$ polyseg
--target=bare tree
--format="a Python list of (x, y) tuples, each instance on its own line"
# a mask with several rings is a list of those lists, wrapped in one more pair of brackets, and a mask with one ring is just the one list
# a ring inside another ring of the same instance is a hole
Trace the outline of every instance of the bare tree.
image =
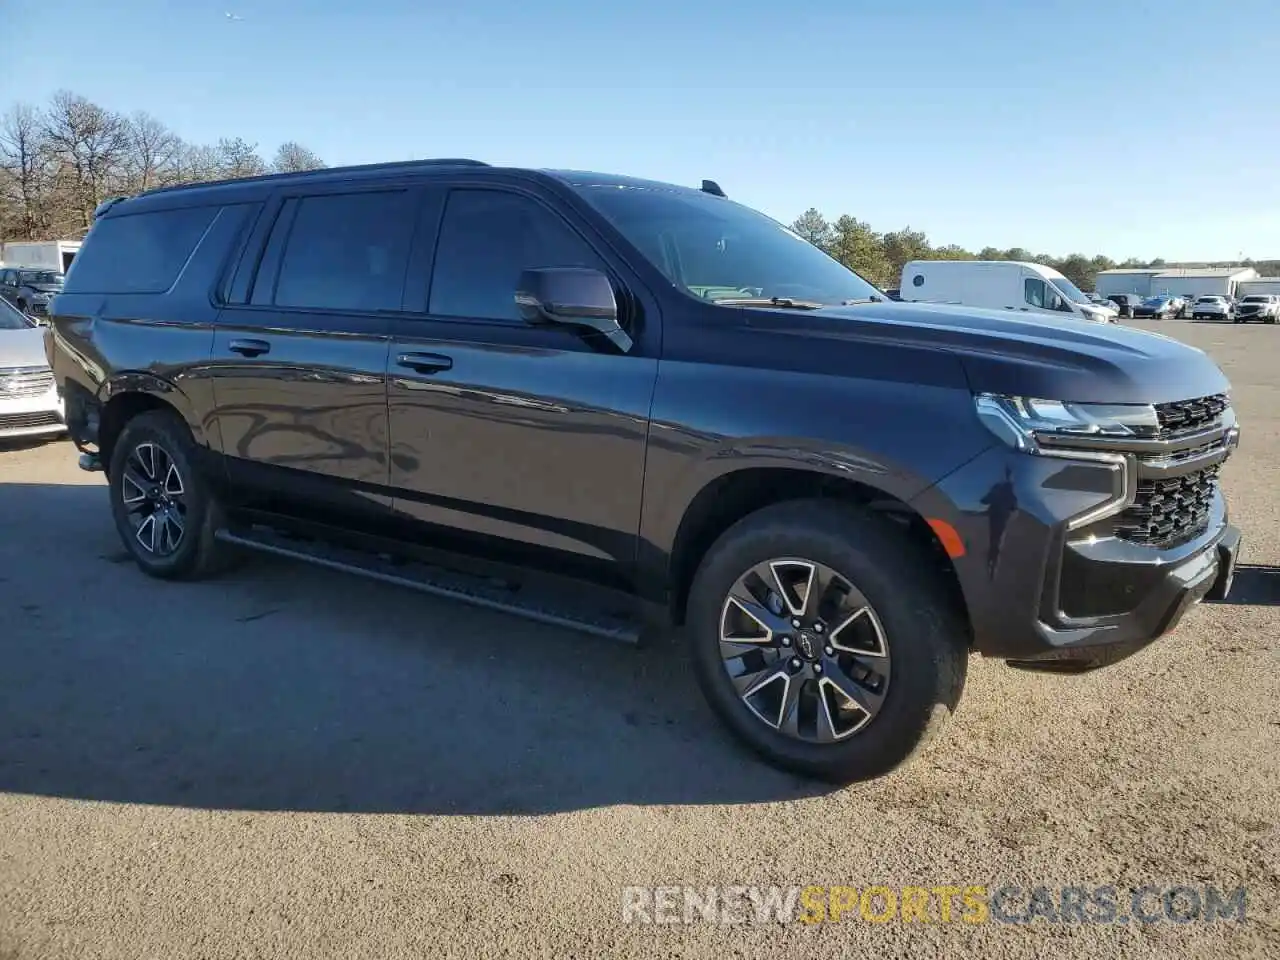
[(221, 175), (221, 156), (216, 148), (206, 145), (184, 144), (180, 148), (176, 162), (178, 182), (188, 183), (195, 182), (203, 182), (218, 179)]
[(0, 187), (6, 206), (11, 208), (9, 216), (17, 222), (16, 229), (24, 239), (36, 239), (40, 231), (43, 207), (48, 194), (49, 174), (48, 153), (38, 112), (28, 104), (16, 104), (0, 120), (0, 168), (4, 174)]
[(267, 166), (257, 151), (257, 145), (245, 142), (242, 138), (237, 137), (230, 139), (224, 138), (219, 140), (217, 150), (220, 158), (221, 176), (228, 178), (240, 178), (260, 175), (267, 172)]
[(121, 162), (130, 144), (125, 122), (117, 115), (79, 96), (66, 91), (56, 93), (44, 120), (43, 130), (52, 154), (62, 168), (62, 180), (69, 183), (71, 203), (83, 229), (90, 226), (94, 209), (107, 196), (107, 188), (113, 179), (119, 180)]
[(175, 182), (179, 175), (179, 159), (184, 145), (181, 139), (157, 119), (145, 112), (137, 112), (125, 122), (125, 128), (128, 139), (128, 149), (124, 160), (125, 186), (129, 192), (143, 191)]
[(272, 163), (272, 170), (279, 173), (296, 172), (319, 169), (325, 167), (319, 156), (309, 149), (294, 141), (289, 141), (280, 145)]

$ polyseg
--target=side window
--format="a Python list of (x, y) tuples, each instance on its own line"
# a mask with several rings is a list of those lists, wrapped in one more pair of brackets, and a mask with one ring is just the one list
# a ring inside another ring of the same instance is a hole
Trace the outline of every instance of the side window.
[[(279, 307), (361, 311), (399, 310), (415, 212), (405, 190), (392, 191), (310, 196), (300, 199), (291, 222), (283, 217), (275, 229), (288, 229), (273, 297), (265, 297), (255, 289), (254, 303), (272, 302)], [(269, 281), (270, 276), (260, 274), (260, 281)]]
[(215, 205), (116, 216), (97, 221), (76, 258), (74, 270), (67, 273), (66, 293), (136, 294), (165, 292), (172, 286), (220, 209)]
[(560, 219), (532, 199), (517, 194), (485, 189), (461, 189), (450, 192), (442, 221), (435, 259), (428, 309), (431, 315), (517, 322), (521, 320), (513, 297), (521, 271), (532, 268), (567, 266), (603, 268), (603, 264), (590, 246)]
[(1046, 286), (1043, 280), (1035, 278), (1028, 278), (1024, 280), (1024, 296), (1027, 303), (1033, 306), (1042, 308), (1046, 306)]

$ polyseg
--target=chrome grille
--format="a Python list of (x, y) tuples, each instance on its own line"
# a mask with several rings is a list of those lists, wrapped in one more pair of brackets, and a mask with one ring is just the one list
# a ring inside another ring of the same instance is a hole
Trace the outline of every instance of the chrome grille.
[(33, 428), (57, 425), (62, 422), (58, 414), (51, 411), (38, 411), (40, 412), (17, 413), (8, 414), (0, 413), (0, 431)]
[(1177, 477), (1139, 480), (1134, 502), (1116, 518), (1116, 534), (1122, 539), (1149, 546), (1171, 547), (1192, 539), (1207, 529), (1212, 501), (1217, 489), (1220, 465), (1215, 465)]
[(54, 379), (52, 371), (47, 367), (20, 367), (16, 368), (0, 368), (0, 400), (43, 395), (53, 387)]
[(1208, 428), (1218, 423), (1222, 415), (1229, 405), (1229, 399), (1224, 393), (1194, 399), (1160, 404), (1155, 406), (1161, 436)]

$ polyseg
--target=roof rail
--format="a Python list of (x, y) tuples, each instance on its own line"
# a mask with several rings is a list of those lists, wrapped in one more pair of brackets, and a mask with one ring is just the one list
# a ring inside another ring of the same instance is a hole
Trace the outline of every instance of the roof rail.
[(312, 170), (278, 173), (270, 173), (247, 177), (229, 178), (210, 181), (198, 181), (146, 190), (147, 195), (199, 187), (261, 182), (279, 179), (289, 179), (314, 175), (337, 174), (403, 169), (427, 166), (463, 166), (486, 167), (491, 165), (479, 160), (463, 158), (426, 158), (410, 160), (348, 165), (335, 167), (323, 167)]

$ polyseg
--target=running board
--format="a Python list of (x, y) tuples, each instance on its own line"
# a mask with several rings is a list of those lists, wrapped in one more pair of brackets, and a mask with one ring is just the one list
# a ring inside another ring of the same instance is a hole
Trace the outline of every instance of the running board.
[(218, 540), (241, 547), (288, 558), (405, 587), (436, 596), (634, 645), (640, 642), (641, 627), (638, 622), (603, 605), (592, 604), (581, 597), (583, 590), (567, 591), (537, 590), (500, 580), (480, 577), (410, 560), (399, 561), (386, 554), (373, 554), (318, 541), (295, 539), (264, 528), (253, 528), (242, 532), (220, 529), (214, 534)]

